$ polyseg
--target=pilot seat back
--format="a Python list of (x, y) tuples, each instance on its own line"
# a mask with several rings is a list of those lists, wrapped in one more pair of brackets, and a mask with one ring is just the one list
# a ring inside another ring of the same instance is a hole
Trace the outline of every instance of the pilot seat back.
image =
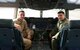
[[(19, 47), (19, 45), (17, 44), (16, 37), (15, 37), (15, 34), (14, 31), (15, 29), (14, 29), (13, 21), (11, 19), (0, 19), (0, 50), (22, 50), (22, 48), (21, 47)], [(20, 36), (18, 36), (18, 39)], [(18, 41), (18, 42), (20, 42)], [(16, 33), (17, 34), (17, 33)], [(17, 35), (16, 36), (17, 36)], [(20, 43), (19, 44), (20, 44)]]
[[(64, 31), (64, 37), (63, 35), (64, 38), (63, 39), (62, 46), (60, 50), (80, 50), (80, 20), (73, 20), (71, 21), (70, 22), (70, 29), (66, 31)], [(65, 35), (66, 33), (66, 37)]]

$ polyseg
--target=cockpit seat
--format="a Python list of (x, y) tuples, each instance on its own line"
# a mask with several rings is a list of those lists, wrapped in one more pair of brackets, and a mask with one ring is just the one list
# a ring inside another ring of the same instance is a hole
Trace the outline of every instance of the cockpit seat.
[(22, 39), (20, 32), (17, 32), (19, 31), (14, 28), (14, 26), (13, 21), (10, 19), (0, 19), (0, 50), (23, 50), (22, 46), (22, 42), (21, 37)]
[[(70, 22), (70, 28), (69, 29), (64, 31), (64, 35), (62, 36), (60, 46), (60, 50), (80, 50), (80, 20), (73, 20), (71, 21)], [(66, 36), (65, 37), (65, 35), (66, 35)]]

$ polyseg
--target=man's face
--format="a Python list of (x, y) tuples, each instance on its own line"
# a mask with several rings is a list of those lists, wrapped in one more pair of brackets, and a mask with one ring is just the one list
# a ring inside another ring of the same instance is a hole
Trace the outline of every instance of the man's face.
[(60, 20), (64, 20), (64, 18), (65, 18), (63, 13), (59, 13), (58, 16), (59, 21)]
[(22, 21), (25, 17), (25, 13), (23, 12), (19, 12), (19, 19), (22, 19)]

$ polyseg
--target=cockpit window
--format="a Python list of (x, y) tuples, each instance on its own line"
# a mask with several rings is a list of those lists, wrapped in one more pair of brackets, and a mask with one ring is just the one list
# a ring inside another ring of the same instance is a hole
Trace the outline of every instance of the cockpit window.
[[(39, 10), (35, 10), (27, 8), (28, 9), (25, 8), (21, 10), (23, 10), (25, 11), (25, 17), (35, 17), (40, 18), (40, 11)], [(19, 12), (21, 9), (18, 9), (18, 13)]]
[(80, 20), (80, 9), (75, 9), (73, 10), (69, 10), (69, 20)]
[[(47, 10), (43, 11), (43, 18), (47, 18), (52, 17), (53, 18), (57, 17), (57, 12), (61, 10), (59, 9), (50, 9), (52, 10)], [(63, 11), (65, 10), (63, 9), (62, 9)]]
[(11, 8), (7, 7), (9, 8), (5, 7), (0, 7), (0, 19), (13, 19), (14, 17), (15, 12), (15, 8)]
[[(40, 11), (39, 10), (35, 10), (27, 8), (28, 9), (25, 8), (23, 9), (22, 10), (26, 11), (25, 12), (25, 17), (35, 17), (40, 18)], [(48, 18), (52, 17), (53, 18), (57, 17), (57, 12), (61, 10), (59, 9), (53, 9), (51, 10), (44, 10), (42, 16), (44, 18)], [(22, 9), (18, 9), (19, 12), (20, 10)], [(63, 8), (62, 10), (64, 11)]]

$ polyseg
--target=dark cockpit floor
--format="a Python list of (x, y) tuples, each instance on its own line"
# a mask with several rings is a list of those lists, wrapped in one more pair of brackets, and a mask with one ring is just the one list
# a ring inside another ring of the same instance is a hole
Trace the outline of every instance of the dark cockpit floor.
[(49, 41), (33, 41), (32, 48), (29, 50), (51, 50), (50, 46)]

